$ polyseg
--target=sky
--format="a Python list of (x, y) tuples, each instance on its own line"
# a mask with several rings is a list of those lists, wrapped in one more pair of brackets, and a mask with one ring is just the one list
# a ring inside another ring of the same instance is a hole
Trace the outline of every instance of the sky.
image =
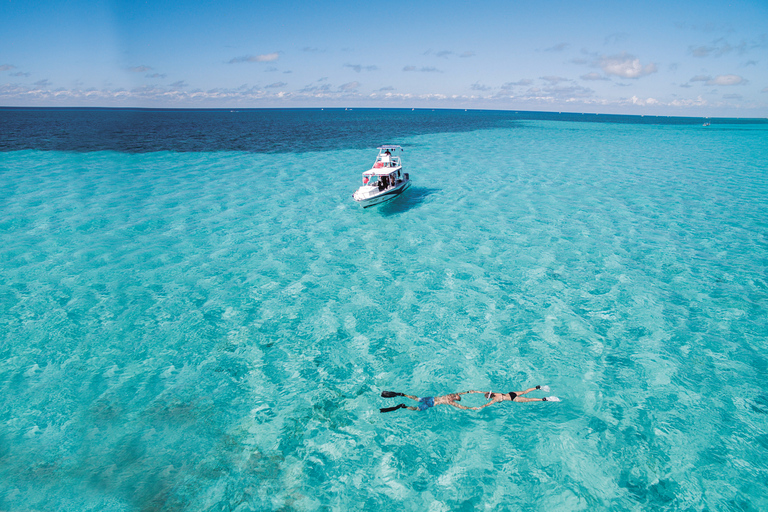
[(597, 1), (551, 0), (421, 0), (378, 2), (335, 0), (316, 2), (290, 0), (230, 1), (0, 0), (0, 106), (72, 106), (187, 108), (349, 107), (354, 108), (458, 108), (723, 117), (768, 117), (768, 0), (718, 1), (696, 0)]

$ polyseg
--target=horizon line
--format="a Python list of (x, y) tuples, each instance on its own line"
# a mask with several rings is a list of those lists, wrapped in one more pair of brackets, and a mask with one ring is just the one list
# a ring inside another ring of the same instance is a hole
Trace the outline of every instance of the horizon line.
[(768, 117), (731, 117), (709, 116), (664, 115), (650, 114), (624, 114), (593, 112), (505, 109), (428, 107), (340, 107), (336, 106), (326, 107), (121, 107), (99, 106), (6, 106), (0, 105), (0, 111), (21, 111), (25, 110), (48, 111), (124, 111), (143, 112), (186, 111), (186, 112), (203, 111), (231, 112), (235, 113), (243, 111), (320, 110), (352, 111), (356, 110), (373, 111), (389, 110), (394, 111), (429, 111), (502, 112), (520, 114), (584, 115), (615, 117), (682, 119), (720, 120), (768, 121)]

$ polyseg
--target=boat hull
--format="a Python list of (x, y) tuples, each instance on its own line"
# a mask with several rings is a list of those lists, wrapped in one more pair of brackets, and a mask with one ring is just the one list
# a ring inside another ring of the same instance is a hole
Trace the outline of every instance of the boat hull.
[(405, 190), (409, 188), (411, 184), (410, 180), (407, 180), (396, 187), (386, 190), (374, 195), (365, 197), (360, 197), (358, 193), (353, 194), (353, 199), (364, 208), (374, 206), (388, 202), (400, 196)]

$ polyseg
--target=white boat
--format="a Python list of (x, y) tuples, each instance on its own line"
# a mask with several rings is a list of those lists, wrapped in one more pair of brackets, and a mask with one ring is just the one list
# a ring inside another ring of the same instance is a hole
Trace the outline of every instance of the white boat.
[(362, 173), (362, 184), (353, 195), (353, 199), (365, 208), (389, 201), (397, 197), (409, 187), (411, 183), (408, 173), (403, 173), (401, 157), (396, 154), (402, 151), (402, 147), (395, 145), (384, 145), (377, 148), (379, 152), (372, 168)]

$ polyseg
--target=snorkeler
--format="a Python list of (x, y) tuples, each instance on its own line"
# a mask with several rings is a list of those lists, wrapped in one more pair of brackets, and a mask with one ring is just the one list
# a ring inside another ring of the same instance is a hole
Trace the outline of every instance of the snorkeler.
[[(460, 409), (469, 410), (478, 410), (493, 404), (504, 401), (526, 402), (543, 401), (560, 401), (559, 397), (533, 398), (528, 398), (520, 396), (535, 390), (542, 390), (547, 392), (551, 389), (547, 386), (537, 386), (524, 391), (504, 393), (496, 393), (473, 390), (459, 393), (453, 393), (436, 397), (418, 397), (390, 391), (382, 391), (381, 396), (385, 398), (390, 398), (402, 396), (406, 397), (418, 402), (418, 406), (408, 406), (403, 403), (393, 407), (379, 409), (381, 413), (391, 412), (401, 408), (405, 408), (415, 411), (422, 411), (440, 404), (450, 405)], [(490, 400), (487, 404), (477, 407), (468, 407), (455, 403), (461, 400), (461, 395), (467, 394), (478, 393), (484, 394)]]
[(559, 398), (555, 396), (540, 398), (529, 398), (520, 396), (536, 390), (541, 390), (548, 393), (550, 389), (548, 385), (542, 386), (537, 385), (524, 391), (501, 393), (479, 391), (473, 390), (465, 393), (482, 393), (490, 401), (486, 404), (479, 407), (470, 408), (474, 410), (478, 410), (503, 401), (526, 402), (546, 401), (559, 402)]
[(419, 402), (417, 406), (407, 406), (402, 403), (394, 407), (385, 408), (381, 408), (379, 412), (390, 412), (402, 408), (406, 408), (415, 411), (422, 411), (437, 405), (446, 404), (462, 409), (472, 409), (456, 403), (461, 400), (460, 393), (453, 393), (441, 396), (433, 397), (418, 397), (390, 391), (382, 391), (381, 397), (388, 398), (403, 396)]

